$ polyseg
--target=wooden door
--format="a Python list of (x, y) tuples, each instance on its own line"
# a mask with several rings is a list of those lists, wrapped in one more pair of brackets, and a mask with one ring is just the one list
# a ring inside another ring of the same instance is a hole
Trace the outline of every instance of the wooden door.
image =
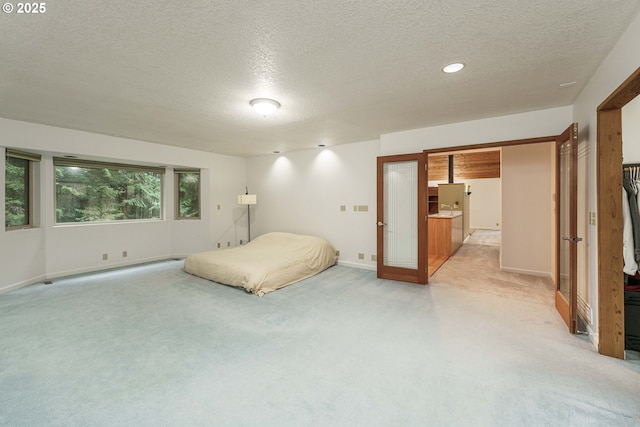
[(556, 141), (556, 211), (557, 249), (555, 306), (568, 327), (571, 334), (577, 332), (577, 246), (582, 239), (577, 236), (577, 153), (578, 124), (574, 123), (559, 136)]
[(377, 164), (377, 274), (379, 278), (426, 284), (428, 280), (427, 267), (427, 184), (425, 153), (378, 157)]

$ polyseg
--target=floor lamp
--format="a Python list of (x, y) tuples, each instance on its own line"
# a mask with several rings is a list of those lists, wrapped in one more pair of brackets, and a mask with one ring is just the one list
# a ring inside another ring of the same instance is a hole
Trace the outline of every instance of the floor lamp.
[(248, 243), (250, 240), (250, 205), (254, 205), (257, 204), (257, 196), (254, 194), (248, 194), (248, 189), (246, 188), (245, 194), (237, 195), (237, 203), (240, 205), (247, 205), (248, 230)]

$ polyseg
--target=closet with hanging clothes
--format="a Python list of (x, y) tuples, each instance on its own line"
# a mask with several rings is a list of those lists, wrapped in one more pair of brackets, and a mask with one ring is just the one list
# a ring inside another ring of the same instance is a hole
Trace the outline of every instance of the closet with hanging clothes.
[(625, 349), (630, 350), (640, 351), (640, 229), (640, 164), (625, 164), (623, 168), (623, 196), (622, 200), (623, 216), (623, 251), (625, 283), (624, 289)]

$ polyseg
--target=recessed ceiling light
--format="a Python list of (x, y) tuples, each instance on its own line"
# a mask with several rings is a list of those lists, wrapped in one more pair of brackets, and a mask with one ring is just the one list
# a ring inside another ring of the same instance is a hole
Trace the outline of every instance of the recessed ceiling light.
[(454, 73), (458, 72), (464, 68), (466, 66), (462, 63), (453, 63), (446, 65), (442, 70), (443, 72), (448, 73)]
[(573, 82), (568, 82), (560, 84), (560, 88), (564, 88), (569, 87), (576, 85), (577, 82), (575, 81), (571, 81)]
[(258, 98), (250, 101), (250, 104), (256, 112), (266, 117), (267, 116), (272, 114), (281, 107), (280, 103), (274, 100), (266, 98)]

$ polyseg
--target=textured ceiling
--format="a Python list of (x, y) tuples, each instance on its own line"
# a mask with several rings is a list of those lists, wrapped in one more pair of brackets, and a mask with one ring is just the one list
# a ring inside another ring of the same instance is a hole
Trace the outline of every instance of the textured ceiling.
[[(515, 0), (347, 1), (343, 0), (225, 1), (97, 1), (59, 0), (47, 2), (45, 14), (0, 13), (0, 117), (58, 126), (226, 154), (246, 156), (376, 139), (383, 133), (566, 105), (571, 103), (638, 12), (640, 0)], [(251, 111), (249, 99), (268, 96), (279, 101), (283, 108), (266, 119)], [(462, 61), (468, 66), (459, 74), (447, 75), (440, 68), (453, 61)], [(576, 81), (572, 87), (560, 88), (560, 84)]]

